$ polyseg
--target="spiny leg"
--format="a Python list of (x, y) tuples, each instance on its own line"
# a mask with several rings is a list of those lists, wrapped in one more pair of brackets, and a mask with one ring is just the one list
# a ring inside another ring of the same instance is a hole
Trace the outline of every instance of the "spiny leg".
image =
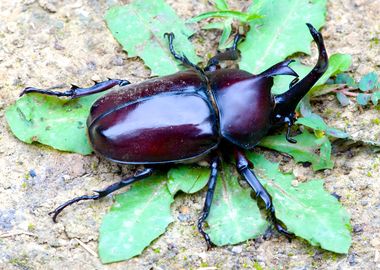
[(209, 59), (209, 60), (206, 67), (205, 66), (205, 71), (213, 71), (219, 69), (219, 63), (220, 61), (233, 60), (237, 60), (239, 57), (239, 53), (237, 49), (237, 46), (239, 42), (244, 36), (237, 34), (236, 33), (232, 47), (228, 48), (227, 48), (225, 52), (218, 52), (216, 55)]
[(169, 45), (169, 49), (174, 58), (179, 61), (183, 63), (182, 64), (192, 68), (196, 70), (201, 75), (203, 79), (207, 81), (207, 78), (205, 74), (203, 69), (197, 65), (191, 62), (185, 55), (181, 55), (175, 51), (173, 44), (173, 41), (175, 37), (174, 33), (170, 32), (171, 33), (166, 33), (165, 32), (164, 37), (168, 38)]
[(56, 96), (60, 97), (64, 96), (65, 97), (76, 98), (93, 94), (105, 91), (117, 85), (124, 86), (130, 84), (130, 82), (126, 80), (116, 79), (109, 79), (106, 81), (98, 82), (94, 82), (93, 86), (86, 88), (81, 88), (73, 84), (69, 90), (63, 92), (48, 90), (50, 89), (40, 89), (32, 87), (27, 87), (20, 93), (20, 97), (25, 94), (32, 93), (40, 93), (40, 94)]
[(204, 222), (207, 218), (209, 214), (210, 209), (216, 185), (217, 176), (219, 164), (220, 162), (219, 157), (218, 157), (214, 159), (213, 160), (210, 166), (210, 176), (208, 182), (208, 188), (202, 214), (198, 220), (198, 231), (201, 233), (205, 240), (207, 245), (207, 250), (210, 250), (213, 244), (212, 243), (209, 236), (203, 229), (203, 224)]
[(139, 172), (138, 172), (133, 176), (122, 180), (109, 186), (104, 189), (99, 191), (94, 191), (98, 194), (90, 195), (85, 195), (74, 198), (68, 201), (61, 205), (51, 212), (48, 214), (53, 216), (52, 218), (55, 223), (58, 215), (68, 206), (83, 200), (97, 200), (104, 197), (113, 192), (117, 190), (133, 183), (139, 180), (141, 180), (150, 176), (155, 171), (151, 168), (145, 168), (145, 169)]
[(276, 218), (275, 211), (270, 194), (264, 188), (254, 173), (249, 167), (249, 160), (245, 157), (244, 153), (237, 149), (236, 148), (234, 152), (236, 161), (236, 165), (239, 172), (244, 178), (256, 194), (256, 198), (260, 198), (264, 202), (265, 206), (268, 216), (268, 218), (278, 232), (284, 235), (288, 238), (292, 238), (294, 235), (286, 230), (281, 224), (279, 220)]

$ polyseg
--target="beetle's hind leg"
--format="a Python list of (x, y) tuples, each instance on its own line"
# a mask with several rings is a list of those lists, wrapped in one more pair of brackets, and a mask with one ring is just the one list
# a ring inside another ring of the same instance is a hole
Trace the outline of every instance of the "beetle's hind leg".
[(32, 87), (27, 87), (20, 93), (20, 97), (25, 94), (32, 93), (38, 93), (46, 95), (52, 95), (52, 96), (76, 98), (93, 94), (105, 91), (117, 85), (124, 86), (130, 84), (130, 82), (126, 80), (118, 79), (110, 79), (100, 82), (94, 82), (93, 86), (86, 88), (81, 88), (73, 84), (69, 90), (62, 92), (57, 91), (53, 91), (50, 89), (40, 89)]
[(272, 199), (269, 193), (265, 189), (260, 182), (254, 173), (249, 167), (250, 161), (245, 157), (244, 153), (239, 150), (235, 149), (235, 153), (236, 165), (239, 172), (244, 178), (256, 194), (256, 197), (261, 199), (264, 202), (266, 211), (267, 211), (269, 221), (273, 224), (276, 230), (280, 233), (284, 235), (289, 239), (294, 237), (293, 233), (287, 231), (276, 217), (274, 207), (272, 203)]
[(99, 191), (94, 191), (97, 193), (93, 195), (85, 195), (74, 198), (68, 201), (61, 205), (51, 212), (50, 211), (49, 215), (53, 215), (52, 218), (55, 223), (56, 219), (59, 214), (68, 206), (77, 202), (85, 200), (97, 200), (102, 198), (115, 191), (131, 184), (139, 180), (145, 179), (146, 178), (150, 176), (155, 171), (151, 168), (145, 168), (145, 169), (139, 172), (138, 172), (133, 176), (122, 180), (109, 186), (104, 189)]
[(202, 214), (198, 220), (198, 231), (201, 233), (205, 240), (207, 245), (207, 250), (210, 250), (213, 244), (212, 243), (209, 236), (203, 229), (203, 224), (204, 222), (207, 218), (209, 214), (216, 185), (216, 184), (218, 169), (220, 161), (219, 156), (212, 161), (212, 162), (210, 166), (210, 175), (208, 183), (208, 188)]
[(220, 67), (219, 65), (220, 61), (234, 60), (238, 60), (239, 56), (239, 53), (237, 49), (237, 46), (239, 42), (245, 36), (238, 34), (236, 34), (234, 38), (233, 44), (232, 47), (226, 49), (226, 51), (222, 52), (218, 52), (216, 55), (209, 59), (209, 60), (205, 68), (205, 71), (213, 71), (221, 68)]

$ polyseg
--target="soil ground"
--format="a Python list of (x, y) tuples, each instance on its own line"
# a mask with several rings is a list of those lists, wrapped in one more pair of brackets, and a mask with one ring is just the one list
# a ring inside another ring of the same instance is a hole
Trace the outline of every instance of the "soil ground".
[[(203, 240), (196, 230), (195, 224), (202, 207), (204, 192), (193, 195), (179, 195), (172, 208), (175, 222), (170, 225), (166, 233), (146, 248), (143, 254), (128, 261), (109, 265), (102, 265), (96, 255), (99, 223), (112, 203), (112, 197), (93, 203), (84, 203), (71, 208), (56, 225), (47, 214), (54, 207), (68, 199), (107, 185), (120, 179), (120, 167), (94, 156), (81, 156), (76, 154), (62, 153), (45, 146), (24, 144), (16, 139), (10, 132), (4, 117), (5, 108), (16, 101), (21, 90), (26, 86), (48, 87), (63, 84), (91, 85), (91, 79), (124, 78), (137, 82), (149, 77), (149, 71), (138, 58), (129, 59), (104, 25), (103, 15), (108, 8), (124, 1), (64, 0), (0, 0), (0, 228), (0, 269), (244, 269), (380, 269), (380, 157), (372, 147), (361, 144), (352, 144), (344, 148), (335, 144), (333, 156), (335, 167), (315, 174), (308, 168), (285, 161), (284, 157), (268, 153), (283, 164), (282, 170), (293, 171), (300, 180), (316, 177), (325, 179), (325, 187), (330, 193), (335, 192), (341, 196), (341, 201), (352, 217), (353, 243), (348, 255), (338, 255), (318, 249), (299, 239), (294, 240), (290, 243), (283, 237), (273, 234), (266, 239), (261, 238), (238, 245), (218, 248), (206, 252)], [(380, 63), (380, 0), (335, 0), (329, 1), (326, 27), (322, 28), (329, 54), (338, 52), (351, 54), (353, 58), (352, 74), (357, 78), (370, 71), (379, 71)], [(379, 112), (372, 107), (360, 109), (355, 104), (342, 108), (333, 96), (325, 96), (312, 103), (314, 107), (332, 126), (346, 130), (354, 137), (363, 140), (380, 141)], [(180, 17), (187, 18), (212, 8), (208, 0), (169, 1)], [(210, 44), (197, 46), (199, 55), (204, 55), (216, 47), (217, 35), (207, 32), (200, 32)], [(127, 174), (131, 167), (122, 167), (122, 174)]]

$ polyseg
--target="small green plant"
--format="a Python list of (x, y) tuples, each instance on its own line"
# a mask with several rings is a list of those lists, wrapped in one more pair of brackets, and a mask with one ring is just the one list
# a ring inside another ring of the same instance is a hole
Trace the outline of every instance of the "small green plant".
[(371, 72), (364, 75), (359, 81), (355, 81), (349, 74), (345, 73), (338, 74), (335, 79), (331, 81), (332, 86), (331, 91), (335, 93), (338, 100), (342, 106), (347, 106), (351, 101), (350, 97), (354, 97), (356, 102), (361, 106), (367, 106), (370, 102), (374, 105), (377, 106), (380, 98), (380, 82), (378, 76), (375, 72)]
[(196, 22), (210, 18), (222, 20), (215, 22), (209, 22), (201, 28), (206, 29), (217, 29), (222, 30), (222, 32), (219, 43), (219, 49), (224, 49), (230, 46), (231, 42), (232, 44), (231, 33), (233, 32), (234, 24), (237, 32), (244, 32), (248, 28), (250, 23), (257, 19), (262, 18), (260, 14), (260, 2), (257, 1), (249, 7), (251, 8), (247, 11), (239, 11), (231, 10), (226, 0), (215, 0), (214, 5), (217, 11), (212, 11), (201, 14), (192, 18), (189, 22)]

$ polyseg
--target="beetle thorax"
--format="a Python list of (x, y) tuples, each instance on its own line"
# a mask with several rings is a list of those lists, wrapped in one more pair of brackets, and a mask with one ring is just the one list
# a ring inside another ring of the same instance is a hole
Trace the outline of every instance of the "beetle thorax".
[(274, 80), (270, 77), (265, 77), (255, 76), (247, 72), (239, 70), (219, 70), (210, 75), (210, 82), (212, 90), (214, 94), (219, 111), (220, 129), (221, 135), (230, 142), (246, 149), (253, 148), (268, 131), (270, 127), (270, 120), (274, 104), (270, 91)]

